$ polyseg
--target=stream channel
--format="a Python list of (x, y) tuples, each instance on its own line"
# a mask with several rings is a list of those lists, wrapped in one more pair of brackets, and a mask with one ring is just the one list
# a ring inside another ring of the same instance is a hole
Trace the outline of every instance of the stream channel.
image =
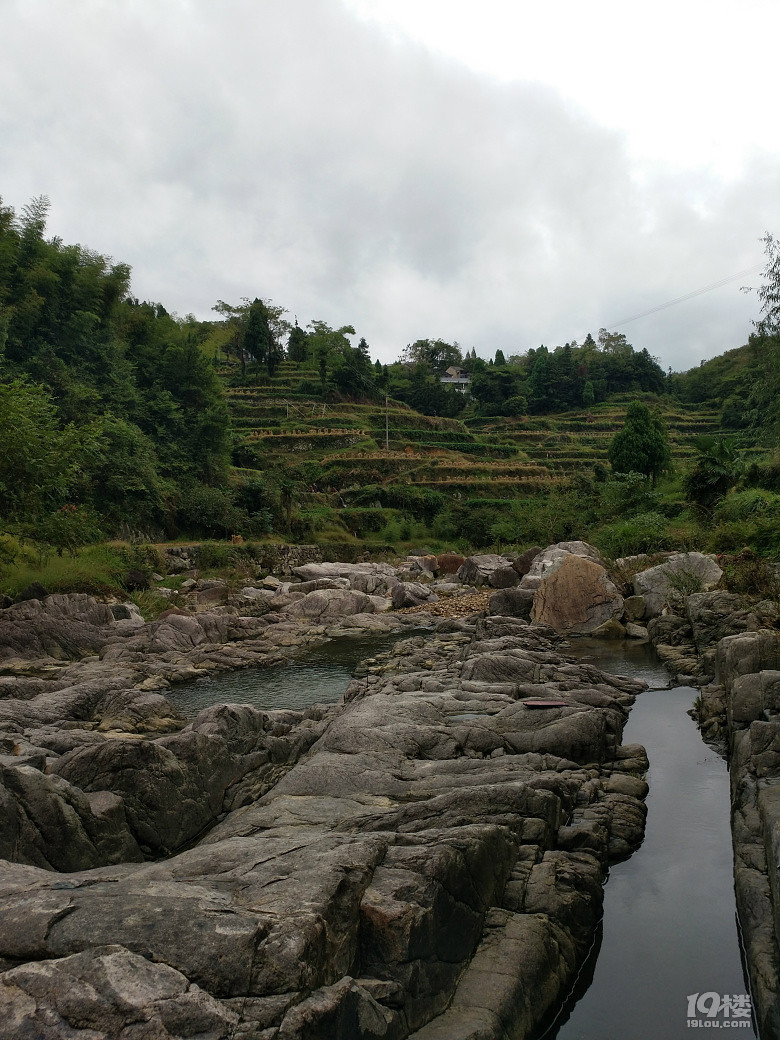
[[(688, 715), (698, 691), (689, 687), (668, 688), (668, 675), (648, 645), (579, 640), (572, 644), (572, 653), (609, 672), (644, 679), (651, 687), (637, 698), (624, 731), (623, 743), (640, 743), (646, 748), (650, 764), (647, 825), (643, 845), (631, 858), (612, 867), (605, 890), (604, 917), (572, 994), (537, 1035), (537, 1040), (673, 1040), (691, 1035), (691, 1028), (736, 1028), (740, 1037), (756, 1039), (752, 1021), (723, 1011), (724, 998), (747, 995), (750, 989), (743, 969), (734, 899), (728, 773), (723, 759), (702, 741), (694, 721)], [(170, 690), (169, 697), (188, 718), (213, 703), (248, 703), (259, 708), (301, 708), (315, 702), (332, 703), (341, 697), (358, 662), (388, 648), (394, 638), (339, 638), (279, 667), (224, 673)], [(395, 638), (419, 634), (406, 631)]]
[(725, 760), (702, 740), (695, 722), (687, 714), (699, 692), (691, 687), (668, 688), (668, 674), (649, 645), (579, 641), (571, 645), (576, 657), (586, 657), (607, 672), (644, 679), (651, 687), (637, 697), (624, 730), (623, 743), (641, 743), (646, 749), (649, 761), (646, 832), (642, 846), (629, 859), (612, 867), (605, 889), (603, 921), (573, 993), (537, 1040), (678, 1040), (697, 1028), (737, 1029), (742, 1038), (756, 1038), (752, 1020), (723, 1010), (724, 996), (745, 998), (750, 991), (742, 959), (735, 905), (730, 818), (729, 777)]

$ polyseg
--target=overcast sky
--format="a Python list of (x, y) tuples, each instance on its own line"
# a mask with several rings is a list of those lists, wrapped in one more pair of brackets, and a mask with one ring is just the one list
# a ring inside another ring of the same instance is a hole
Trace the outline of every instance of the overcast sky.
[(637, 349), (645, 347), (665, 365), (681, 371), (746, 341), (759, 302), (739, 287), (759, 284), (764, 232), (780, 233), (780, 148), (774, 44), (780, 36), (780, 4), (772, 0), (657, 0), (651, 5), (597, 0), (258, 0), (0, 0), (4, 52), (0, 67), (0, 196), (18, 210), (36, 194), (51, 198), (49, 232), (131, 264), (135, 296), (161, 302), (171, 311), (208, 318), (215, 301), (260, 296), (284, 307), (304, 325), (316, 317), (336, 326), (352, 323), (382, 361), (394, 360), (410, 340), (441, 337), (486, 357), (569, 341), (735, 275), (719, 288), (620, 326)]

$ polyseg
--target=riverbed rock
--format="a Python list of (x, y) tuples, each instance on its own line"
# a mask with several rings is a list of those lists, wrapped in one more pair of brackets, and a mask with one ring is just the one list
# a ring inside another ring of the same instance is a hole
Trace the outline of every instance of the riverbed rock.
[(686, 614), (692, 629), (694, 641), (699, 652), (703, 653), (708, 647), (717, 643), (724, 637), (750, 631), (756, 631), (761, 628), (763, 620), (757, 611), (746, 604), (743, 596), (721, 590), (690, 595), (685, 604)]
[(448, 551), (438, 556), (436, 560), (438, 575), (455, 575), (465, 562), (465, 557), (452, 551)]
[(371, 613), (375, 610), (371, 597), (364, 593), (348, 590), (319, 590), (308, 594), (289, 603), (285, 611), (292, 616), (320, 621), (332, 620), (355, 614)]
[(649, 619), (658, 616), (667, 604), (678, 613), (684, 608), (685, 599), (690, 595), (711, 590), (721, 579), (723, 571), (712, 557), (696, 552), (672, 554), (662, 563), (637, 573), (633, 579), (634, 593), (645, 598), (645, 617)]
[(538, 546), (534, 546), (525, 551), (513, 560), (511, 564), (513, 568), (521, 578), (528, 573), (539, 554), (543, 552), (543, 547)]
[(530, 619), (534, 598), (534, 591), (529, 589), (513, 587), (495, 592), (490, 596), (488, 610), (489, 614), (494, 615)]
[(643, 619), (645, 615), (646, 605), (644, 597), (639, 595), (633, 595), (624, 597), (624, 609), (625, 617), (628, 622), (637, 622)]
[(64, 1037), (125, 1038), (136, 1036), (157, 1040), (212, 1037), (216, 1039), (234, 1035), (240, 1017), (168, 965), (155, 963), (119, 945), (104, 945), (65, 957), (26, 964), (9, 970), (0, 977), (0, 1039), (15, 1040), (24, 1036), (45, 1040), (60, 1040)]
[(503, 566), (499, 567), (492, 571), (488, 578), (488, 583), (492, 588), (501, 589), (512, 588), (520, 584), (521, 576), (510, 563)]
[(351, 564), (347, 563), (310, 563), (293, 568), (293, 573), (304, 582), (326, 578), (347, 578), (351, 589), (368, 595), (387, 594), (389, 590), (397, 580), (395, 569), (388, 564), (372, 563)]
[(591, 558), (562, 550), (561, 555), (551, 560), (535, 594), (532, 615), (533, 620), (548, 625), (563, 633), (580, 634), (594, 633), (613, 622), (617, 622), (623, 614), (623, 599), (602, 565)]
[(106, 642), (106, 630), (114, 626), (115, 620), (110, 607), (84, 594), (50, 595), (42, 600), (33, 598), (16, 603), (0, 612), (0, 659), (18, 657), (47, 657), (65, 659), (83, 656), (95, 652)]
[(478, 586), (487, 584), (492, 573), (496, 570), (508, 566), (508, 562), (505, 557), (494, 554), (481, 554), (468, 557), (457, 571), (458, 580), (463, 584)]
[(437, 601), (438, 597), (432, 587), (418, 582), (398, 582), (392, 589), (391, 597), (393, 608), (400, 609), (417, 606), (424, 603)]
[[(555, 631), (510, 617), (444, 623), (443, 630), (402, 640), (367, 666), (340, 704), (297, 712), (261, 712), (239, 705), (213, 707), (170, 735), (98, 733), (99, 721), (132, 709), (118, 693), (141, 674), (162, 675), (228, 654), (301, 646), (306, 630), (294, 620), (172, 614), (138, 634), (106, 645), (103, 660), (72, 663), (73, 674), (96, 676), (74, 693), (62, 671), (49, 692), (44, 678), (8, 676), (16, 692), (32, 696), (6, 703), (27, 744), (19, 750), (34, 757), (34, 739), (52, 744), (46, 727), (73, 717), (85, 739), (47, 750), (49, 774), (25, 765), (44, 803), (67, 791), (86, 835), (89, 807), (135, 841), (146, 861), (88, 861), (89, 847), (64, 875), (39, 863), (5, 863), (0, 873), (0, 949), (4, 1019), (16, 1029), (111, 1029), (130, 1038), (130, 1011), (150, 1035), (288, 1040), (348, 1035), (391, 1038), (449, 1027), (458, 1008), (465, 1023), (486, 1011), (496, 1039), (516, 1014), (531, 1027), (574, 978), (599, 914), (603, 869), (641, 838), (642, 786), (630, 788), (630, 763), (641, 759), (619, 746), (627, 711), (641, 685), (564, 658)], [(343, 594), (345, 590), (317, 590), (294, 602)], [(562, 703), (545, 709), (524, 703), (542, 696)], [(106, 665), (114, 669), (114, 687), (107, 691)]]

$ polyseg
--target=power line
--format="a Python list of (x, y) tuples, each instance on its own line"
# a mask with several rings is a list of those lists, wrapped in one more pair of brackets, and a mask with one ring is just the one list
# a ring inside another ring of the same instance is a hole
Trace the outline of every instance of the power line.
[(720, 287), (730, 282), (763, 268), (764, 264), (762, 263), (750, 267), (727, 277), (714, 282), (676, 298), (663, 303), (641, 313), (605, 326), (607, 330), (613, 329), (650, 315)]

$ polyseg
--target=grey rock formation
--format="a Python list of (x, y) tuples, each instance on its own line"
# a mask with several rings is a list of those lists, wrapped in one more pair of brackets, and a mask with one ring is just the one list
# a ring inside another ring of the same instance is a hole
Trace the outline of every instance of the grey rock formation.
[(496, 570), (508, 566), (508, 561), (505, 557), (493, 554), (482, 554), (468, 557), (456, 573), (460, 583), (480, 586), (488, 583), (491, 574)]
[[(304, 644), (306, 628), (281, 620), (174, 613), (126, 638), (105, 627), (102, 657), (58, 667), (54, 678), (8, 674), (3, 701), (10, 755), (29, 764), (4, 767), (0, 801), (7, 861), (0, 872), (0, 994), (3, 1035), (57, 1036), (87, 1029), (96, 1037), (222, 1037), (237, 1040), (349, 1037), (453, 1036), (454, 1017), (497, 1039), (513, 1020), (531, 1028), (572, 979), (599, 915), (604, 868), (640, 842), (644, 818), (641, 750), (620, 747), (622, 727), (639, 684), (566, 660), (552, 630), (513, 617), (443, 623), (440, 633), (399, 642), (351, 683), (343, 704), (297, 712), (260, 712), (237, 704), (211, 708), (173, 733), (159, 732), (170, 713), (158, 691), (134, 685), (173, 679), (184, 670), (260, 660)], [(540, 695), (557, 703), (536, 709), (524, 702)], [(55, 862), (45, 851), (54, 845), (66, 859)]]
[(416, 606), (431, 601), (435, 602), (438, 598), (434, 591), (430, 586), (417, 582), (399, 582), (392, 589), (391, 597), (393, 608), (400, 609)]
[(530, 619), (534, 596), (534, 590), (514, 587), (495, 592), (489, 598), (489, 614), (495, 615)]
[(636, 573), (633, 581), (635, 594), (643, 596), (645, 600), (645, 618), (652, 618), (658, 616), (666, 604), (678, 611), (681, 604), (689, 595), (711, 590), (722, 578), (722, 570), (712, 558), (697, 552), (671, 554), (663, 563)]

